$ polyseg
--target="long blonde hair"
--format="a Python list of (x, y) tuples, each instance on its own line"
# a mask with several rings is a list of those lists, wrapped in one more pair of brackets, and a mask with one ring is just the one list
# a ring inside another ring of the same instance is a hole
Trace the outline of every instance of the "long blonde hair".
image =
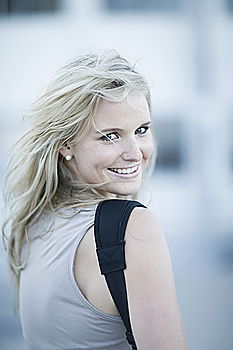
[[(14, 152), (8, 166), (5, 184), (5, 198), (7, 213), (3, 228), (3, 238), (8, 250), (9, 263), (14, 274), (19, 283), (20, 271), (26, 266), (27, 258), (22, 260), (22, 247), (26, 242), (29, 250), (30, 238), (27, 233), (27, 227), (38, 218), (45, 209), (56, 211), (63, 207), (77, 208), (82, 206), (95, 204), (106, 198), (106, 194), (101, 189), (101, 185), (85, 184), (79, 183), (73, 179), (72, 175), (63, 162), (63, 158), (59, 153), (59, 149), (68, 142), (80, 142), (87, 134), (93, 122), (93, 117), (100, 99), (104, 98), (114, 101), (119, 101), (125, 98), (130, 91), (138, 90), (143, 92), (151, 109), (151, 104), (149, 88), (145, 80), (126, 59), (122, 58), (116, 51), (112, 50), (99, 55), (92, 54), (80, 56), (74, 61), (60, 69), (47, 86), (44, 92), (30, 108), (26, 115), (32, 119), (32, 124), (28, 132), (19, 139), (14, 148)], [(10, 234), (6, 235), (6, 225), (10, 223)], [(151, 159), (151, 170), (153, 167), (153, 159)]]

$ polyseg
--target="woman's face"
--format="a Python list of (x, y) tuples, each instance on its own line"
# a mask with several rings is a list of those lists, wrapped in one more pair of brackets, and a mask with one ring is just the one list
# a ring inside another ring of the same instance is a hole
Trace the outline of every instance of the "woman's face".
[(112, 181), (102, 187), (104, 191), (112, 193), (124, 195), (135, 194), (139, 191), (142, 179), (142, 173), (147, 164), (153, 150), (153, 141), (150, 126), (150, 115), (148, 105), (144, 95), (139, 92), (132, 92), (121, 102), (114, 102), (102, 99), (99, 104), (94, 119), (94, 124), (90, 131), (81, 144), (67, 146), (62, 155), (71, 155), (73, 159), (65, 162), (79, 182), (95, 184), (106, 181)]

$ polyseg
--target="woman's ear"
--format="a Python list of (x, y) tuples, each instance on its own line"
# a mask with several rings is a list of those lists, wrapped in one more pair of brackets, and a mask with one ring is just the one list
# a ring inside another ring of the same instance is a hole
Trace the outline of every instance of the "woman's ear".
[(71, 155), (71, 148), (69, 144), (67, 143), (59, 149), (59, 152), (64, 158), (69, 155), (70, 157)]

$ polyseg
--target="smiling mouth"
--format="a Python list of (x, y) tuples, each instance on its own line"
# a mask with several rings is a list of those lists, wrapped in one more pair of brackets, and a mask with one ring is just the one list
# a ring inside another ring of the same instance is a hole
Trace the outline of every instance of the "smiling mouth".
[(131, 174), (136, 173), (139, 167), (139, 165), (136, 165), (136, 166), (125, 168), (109, 168), (107, 169), (115, 173), (123, 175), (126, 174)]

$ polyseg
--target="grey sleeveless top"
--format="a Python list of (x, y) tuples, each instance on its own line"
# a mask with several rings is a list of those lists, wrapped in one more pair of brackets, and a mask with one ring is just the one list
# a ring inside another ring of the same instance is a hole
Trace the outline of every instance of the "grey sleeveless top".
[(120, 316), (114, 316), (106, 313), (94, 307), (83, 295), (76, 282), (74, 275), (74, 261), (78, 245), (88, 229), (93, 225), (96, 206), (91, 206), (74, 215), (67, 218), (50, 213), (44, 213), (28, 230), (28, 234), (32, 239), (30, 245), (30, 257), (25, 269), (21, 272), (20, 287), (20, 298), (19, 302), (22, 331), (29, 350), (89, 350), (93, 349), (100, 350), (130, 350), (131, 348), (125, 339), (125, 328)]

